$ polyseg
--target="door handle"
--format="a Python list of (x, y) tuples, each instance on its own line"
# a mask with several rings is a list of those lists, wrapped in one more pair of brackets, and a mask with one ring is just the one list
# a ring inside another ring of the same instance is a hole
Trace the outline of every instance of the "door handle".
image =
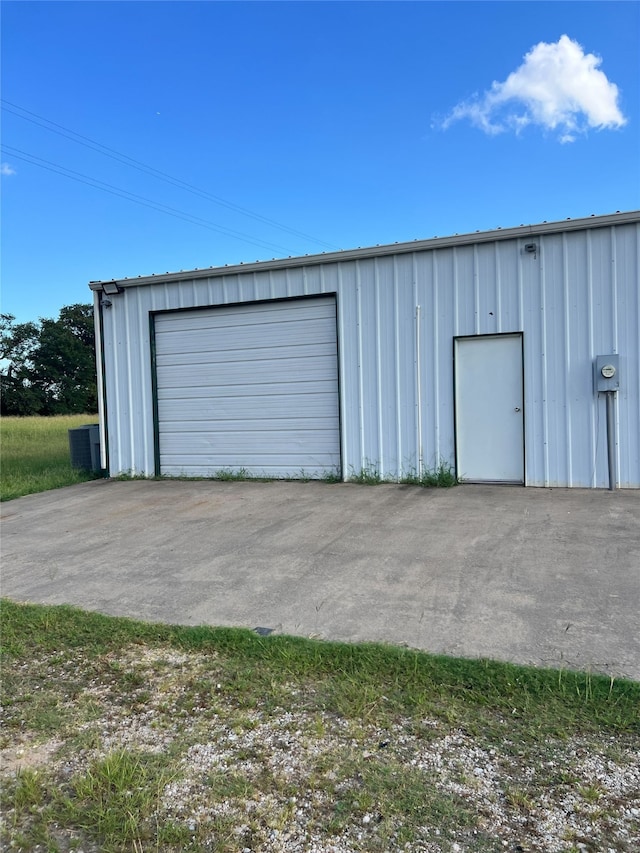
[(516, 413), (521, 411), (520, 407), (515, 406), (514, 410)]

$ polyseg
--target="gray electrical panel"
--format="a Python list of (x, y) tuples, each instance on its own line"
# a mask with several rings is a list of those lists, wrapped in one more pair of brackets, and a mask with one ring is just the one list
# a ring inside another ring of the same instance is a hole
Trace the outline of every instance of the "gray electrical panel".
[(619, 357), (616, 353), (609, 355), (598, 355), (595, 360), (594, 367), (594, 384), (596, 392), (617, 391), (619, 388)]

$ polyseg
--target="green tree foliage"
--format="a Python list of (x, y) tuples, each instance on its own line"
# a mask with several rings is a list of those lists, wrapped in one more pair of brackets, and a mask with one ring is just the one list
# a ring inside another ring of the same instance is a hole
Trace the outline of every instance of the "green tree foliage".
[(43, 402), (39, 389), (30, 382), (32, 371), (31, 356), (38, 343), (39, 327), (34, 322), (16, 324), (14, 316), (9, 314), (1, 314), (0, 319), (0, 366), (1, 396), (0, 410), (2, 414), (28, 415), (39, 412)]
[(22, 415), (39, 414), (43, 415), (93, 412), (97, 411), (97, 398), (93, 307), (87, 304), (77, 304), (62, 308), (57, 320), (43, 318), (37, 323), (15, 323), (15, 318), (8, 314), (0, 315), (0, 381), (2, 386), (1, 413), (8, 415)]

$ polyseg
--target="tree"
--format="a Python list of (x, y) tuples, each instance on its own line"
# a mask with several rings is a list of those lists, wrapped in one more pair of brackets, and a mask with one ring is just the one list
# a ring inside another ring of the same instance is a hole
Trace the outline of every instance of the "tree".
[(3, 414), (62, 414), (97, 411), (97, 397), (93, 309), (91, 305), (76, 304), (62, 308), (57, 320), (41, 318), (39, 323), (16, 324), (13, 315), (2, 315), (0, 357), (3, 362), (0, 377), (2, 384), (2, 399), (1, 410)]
[(1, 386), (0, 409), (1, 414), (27, 415), (37, 413), (43, 404), (40, 391), (31, 384), (32, 367), (31, 357), (38, 343), (39, 330), (38, 325), (32, 322), (16, 324), (14, 315), (9, 314), (0, 314), (0, 382)]
[(38, 345), (32, 356), (33, 372), (32, 382), (42, 390), (45, 402), (41, 414), (58, 414), (92, 412), (97, 410), (97, 396), (93, 312), (92, 305), (75, 304), (61, 309), (58, 320), (42, 319)]

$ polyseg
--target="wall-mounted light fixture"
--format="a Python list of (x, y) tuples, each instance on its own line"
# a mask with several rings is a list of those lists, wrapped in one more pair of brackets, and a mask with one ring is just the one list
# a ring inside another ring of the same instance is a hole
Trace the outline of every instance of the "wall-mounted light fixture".
[(117, 282), (113, 281), (114, 282), (103, 282), (102, 287), (103, 293), (109, 296), (116, 295), (123, 292), (123, 287), (119, 286)]
[(535, 242), (531, 242), (524, 245), (524, 252), (530, 254), (536, 254), (538, 248), (536, 243)]

